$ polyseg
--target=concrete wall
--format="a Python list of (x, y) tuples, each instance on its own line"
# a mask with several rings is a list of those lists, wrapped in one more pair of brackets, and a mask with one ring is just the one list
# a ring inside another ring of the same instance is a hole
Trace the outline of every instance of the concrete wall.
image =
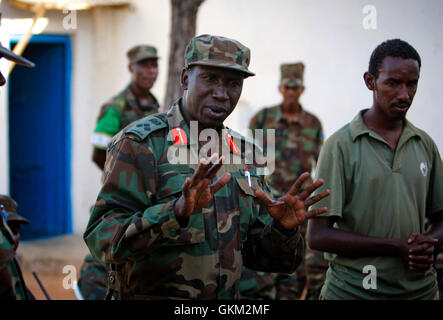
[[(443, 39), (439, 33), (443, 28), (443, 2), (439, 0), (414, 1), (380, 0), (336, 0), (332, 1), (320, 0), (206, 0), (200, 8), (197, 24), (197, 33), (212, 33), (234, 38), (251, 48), (252, 54), (250, 69), (258, 75), (245, 80), (243, 93), (237, 109), (227, 120), (228, 125), (239, 130), (246, 128), (249, 120), (261, 107), (278, 103), (282, 100), (277, 89), (279, 78), (279, 67), (281, 63), (302, 60), (306, 65), (305, 78), (306, 89), (301, 99), (305, 108), (315, 114), (322, 120), (326, 137), (351, 120), (358, 111), (371, 105), (371, 93), (365, 88), (362, 77), (367, 68), (370, 54), (377, 45), (387, 39), (399, 37), (411, 43), (421, 55), (423, 62), (419, 87), (413, 106), (408, 115), (409, 120), (429, 133), (443, 151), (443, 135), (440, 128), (443, 117), (443, 108), (438, 107), (443, 98), (443, 78), (439, 76), (443, 66)], [(135, 44), (148, 43), (157, 46), (161, 57), (159, 61), (160, 75), (152, 91), (162, 103), (165, 94), (170, 27), (170, 0), (136, 0), (131, 8), (120, 10), (98, 8), (77, 13), (77, 29), (63, 29), (63, 19), (67, 16), (60, 11), (48, 12), (49, 23), (44, 33), (71, 34), (73, 54), (72, 102), (71, 106), (72, 126), (72, 184), (73, 226), (76, 233), (83, 232), (89, 217), (89, 208), (96, 198), (100, 185), (100, 172), (92, 162), (90, 138), (101, 104), (124, 87), (130, 79), (127, 69), (126, 50)], [(0, 6), (4, 18), (32, 17), (31, 13), (13, 8), (4, 0)], [(363, 24), (368, 15), (362, 9), (369, 4), (375, 7), (377, 16), (376, 29), (364, 29)], [(6, 173), (7, 157), (0, 155), (0, 192), (6, 192), (7, 180)], [(5, 118), (5, 89), (0, 89), (0, 120)], [(0, 133), (0, 152), (6, 149), (3, 129)]]

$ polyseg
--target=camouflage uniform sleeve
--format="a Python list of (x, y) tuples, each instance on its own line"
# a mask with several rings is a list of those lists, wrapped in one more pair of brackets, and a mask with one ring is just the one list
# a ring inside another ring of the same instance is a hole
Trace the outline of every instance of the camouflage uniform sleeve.
[(261, 119), (260, 115), (262, 114), (262, 111), (260, 111), (254, 115), (250, 121), (249, 125), (249, 129), (252, 130), (259, 129), (261, 128), (257, 128), (258, 122), (259, 124)]
[(99, 194), (84, 236), (85, 241), (92, 254), (96, 259), (109, 263), (120, 263), (141, 260), (153, 250), (164, 244), (185, 242), (189, 240), (189, 226), (181, 228), (175, 217), (173, 207), (177, 199), (168, 199), (168, 202), (160, 203), (154, 200), (157, 189), (156, 181), (157, 173), (157, 164), (152, 150), (154, 150), (151, 140), (139, 142), (126, 136), (119, 139), (108, 150), (108, 159), (106, 163), (102, 189)]
[[(298, 266), (302, 262), (304, 250), (303, 239), (300, 235), (300, 228), (296, 228), (292, 230), (287, 230), (280, 226), (277, 221), (270, 216), (265, 205), (255, 198), (256, 203), (254, 204), (258, 211), (258, 217), (248, 233), (248, 239), (243, 246), (243, 257), (245, 267), (259, 271), (272, 272), (293, 273)], [(270, 192), (267, 184), (263, 184), (263, 188), (270, 196)]]

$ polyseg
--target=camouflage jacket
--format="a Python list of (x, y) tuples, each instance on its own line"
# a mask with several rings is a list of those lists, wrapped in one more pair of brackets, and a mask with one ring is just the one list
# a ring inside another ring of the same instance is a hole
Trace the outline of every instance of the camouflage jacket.
[(131, 85), (128, 85), (125, 89), (102, 106), (97, 121), (92, 138), (92, 142), (95, 147), (102, 149), (106, 149), (108, 143), (114, 135), (131, 123), (144, 117), (151, 114), (157, 113), (159, 109), (159, 104), (154, 96), (149, 91), (149, 104), (144, 107), (141, 106), (136, 96), (131, 89)]
[[(83, 238), (94, 257), (109, 264), (111, 271), (107, 281), (110, 288), (119, 292), (118, 298), (147, 299), (235, 299), (238, 295), (238, 285), (243, 265), (256, 270), (283, 272), (291, 273), (301, 261), (303, 245), (299, 230), (281, 231), (273, 222), (265, 207), (257, 199), (244, 174), (245, 165), (223, 165), (217, 175), (227, 171), (231, 172), (231, 180), (214, 197), (206, 207), (191, 215), (187, 226), (181, 227), (175, 217), (173, 206), (181, 194), (184, 180), (192, 175), (198, 164), (173, 164), (168, 161), (168, 150), (173, 146), (189, 151), (194, 141), (186, 139), (178, 146), (171, 137), (171, 132), (177, 128), (185, 131), (188, 138), (190, 130), (180, 111), (180, 100), (166, 113), (143, 118), (115, 137), (109, 147), (103, 179), (103, 184)], [(248, 165), (253, 188), (262, 188), (265, 192), (269, 191), (253, 165)], [(243, 144), (248, 142), (234, 131), (226, 129), (234, 136), (239, 138)], [(245, 157), (244, 153), (235, 153), (231, 151), (231, 157)]]
[[(251, 120), (249, 127), (254, 133), (254, 129), (275, 129), (275, 171), (269, 178), (268, 182), (278, 196), (287, 192), (289, 187), (292, 185), (300, 174), (306, 171), (311, 173), (313, 161), (317, 161), (323, 140), (323, 132), (321, 123), (314, 115), (302, 110), (299, 118), (290, 122), (284, 118), (282, 110), (282, 104), (276, 106), (265, 108), (257, 113)], [(266, 140), (264, 140), (264, 146), (266, 146)], [(264, 135), (266, 139), (266, 132)]]
[(14, 290), (14, 295), (16, 300), (35, 300), (34, 296), (32, 294), (28, 289), (25, 283), (20, 267), (16, 258), (15, 257), (9, 261), (8, 266), (12, 279), (12, 283)]

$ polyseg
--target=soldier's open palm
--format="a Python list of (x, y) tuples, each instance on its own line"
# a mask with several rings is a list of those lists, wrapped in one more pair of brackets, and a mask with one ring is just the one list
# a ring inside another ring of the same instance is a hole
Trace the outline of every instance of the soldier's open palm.
[(212, 181), (219, 169), (221, 168), (224, 157), (220, 157), (220, 159), (216, 153), (211, 156), (209, 161), (202, 159), (197, 169), (191, 178), (186, 178), (185, 182), (182, 187), (182, 195), (175, 204), (175, 212), (178, 217), (189, 217), (193, 212), (206, 206), (212, 199), (215, 193), (225, 185), (227, 184), (230, 179), (230, 173), (225, 173), (221, 176), (215, 182), (211, 184)]
[(262, 190), (256, 190), (255, 194), (267, 207), (269, 214), (281, 224), (286, 229), (292, 229), (302, 224), (305, 220), (326, 212), (327, 208), (325, 207), (308, 211), (308, 207), (326, 197), (331, 193), (328, 189), (315, 196), (308, 198), (308, 197), (325, 182), (321, 179), (312, 184), (308, 185), (299, 195), (297, 195), (301, 187), (309, 177), (309, 173), (306, 172), (299, 176), (295, 183), (291, 187), (287, 194), (276, 200), (270, 200)]

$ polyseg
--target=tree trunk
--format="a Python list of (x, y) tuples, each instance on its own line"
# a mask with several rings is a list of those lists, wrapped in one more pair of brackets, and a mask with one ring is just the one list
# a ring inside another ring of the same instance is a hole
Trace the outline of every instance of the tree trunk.
[(171, 0), (172, 12), (172, 22), (170, 40), (170, 48), (168, 72), (167, 89), (163, 105), (160, 110), (166, 111), (176, 100), (182, 96), (183, 92), (180, 85), (181, 72), (184, 66), (184, 57), (185, 49), (191, 38), (195, 37), (196, 29), (196, 19), (199, 6), (205, 1), (203, 0)]

